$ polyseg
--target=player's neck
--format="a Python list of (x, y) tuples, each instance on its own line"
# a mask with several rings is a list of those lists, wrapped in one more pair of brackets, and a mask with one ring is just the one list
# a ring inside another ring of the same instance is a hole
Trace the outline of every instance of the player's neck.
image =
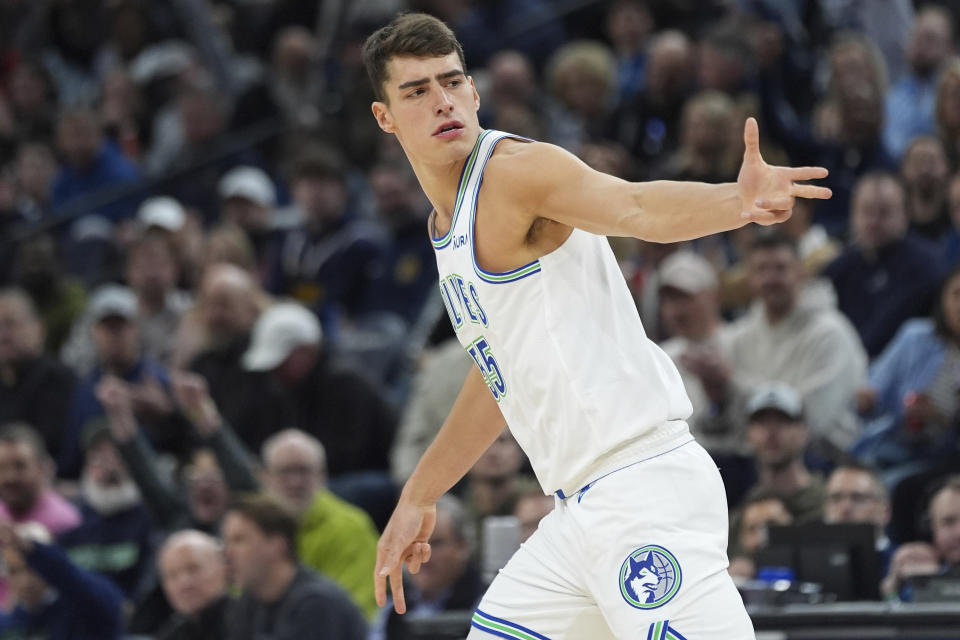
[(435, 164), (409, 157), (411, 165), (425, 194), (433, 206), (436, 212), (433, 224), (435, 231), (442, 236), (450, 227), (456, 203), (459, 184), (463, 169), (469, 157), (469, 153), (449, 163)]

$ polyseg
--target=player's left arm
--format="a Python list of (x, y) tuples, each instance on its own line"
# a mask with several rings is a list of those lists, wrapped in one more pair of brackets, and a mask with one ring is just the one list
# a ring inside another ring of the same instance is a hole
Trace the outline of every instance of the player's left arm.
[(738, 228), (750, 222), (773, 224), (790, 218), (795, 197), (829, 199), (831, 189), (796, 182), (827, 177), (827, 170), (819, 167), (790, 168), (767, 165), (760, 156), (757, 123), (750, 117), (744, 126), (745, 153), (737, 183), (721, 184), (663, 181), (633, 183), (595, 171), (568, 152), (553, 145), (537, 143), (517, 147), (498, 171), (498, 184), (505, 186), (533, 220), (541, 217), (603, 235), (630, 236), (654, 242), (677, 242)]

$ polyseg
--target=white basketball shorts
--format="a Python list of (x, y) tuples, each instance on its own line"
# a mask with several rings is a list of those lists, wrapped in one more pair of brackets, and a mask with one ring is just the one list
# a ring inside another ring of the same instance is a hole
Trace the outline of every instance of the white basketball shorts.
[(701, 446), (688, 437), (668, 451), (615, 470), (605, 470), (575, 495), (557, 501), (555, 510), (542, 520), (536, 533), (526, 541), (495, 578), (473, 616), (468, 640), (486, 640), (492, 636), (516, 640), (603, 640), (611, 638), (646, 640), (755, 640), (755, 635), (741, 598), (727, 572), (728, 513), (723, 483), (713, 460)]

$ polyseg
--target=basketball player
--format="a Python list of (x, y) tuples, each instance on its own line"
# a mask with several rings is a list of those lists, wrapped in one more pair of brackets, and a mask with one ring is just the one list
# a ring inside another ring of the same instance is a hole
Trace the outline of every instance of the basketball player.
[(794, 182), (826, 177), (825, 169), (769, 167), (760, 156), (756, 121), (746, 121), (744, 161), (736, 185), (664, 182), (630, 183), (593, 171), (563, 149), (479, 128), (479, 99), (456, 37), (442, 22), (422, 14), (406, 14), (368, 37), (363, 56), (378, 100), (371, 106), (380, 129), (397, 137), (434, 208), (428, 224), (439, 267), (441, 293), (459, 339), (475, 362), (441, 430), (408, 481), (380, 541), (374, 579), (378, 603), (385, 604), (388, 577), (397, 611), (403, 613), (402, 563), (415, 573), (429, 559), (436, 500), (457, 482), (501, 432), (504, 418), (527, 455), (545, 492), (556, 495), (557, 506), (495, 579), (472, 618), (471, 640), (497, 636), (524, 640), (551, 638), (753, 639), (752, 623), (726, 570), (727, 512), (722, 481), (709, 455), (694, 441), (684, 421), (692, 409), (674, 364), (644, 333), (638, 314), (605, 235), (630, 236), (654, 242), (677, 242), (741, 227), (750, 221), (768, 225), (788, 219), (795, 197), (829, 198), (829, 189)]

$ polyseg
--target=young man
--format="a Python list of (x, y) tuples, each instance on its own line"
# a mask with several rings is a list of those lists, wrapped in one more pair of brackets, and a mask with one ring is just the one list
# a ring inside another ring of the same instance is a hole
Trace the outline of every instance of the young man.
[(381, 130), (396, 135), (435, 209), (428, 223), (438, 261), (441, 291), (459, 338), (475, 363), (446, 422), (407, 483), (379, 544), (375, 580), (378, 602), (385, 603), (388, 577), (398, 612), (406, 611), (400, 572), (404, 562), (414, 574), (430, 555), (428, 540), (436, 520), (435, 501), (462, 476), (497, 437), (505, 419), (531, 461), (543, 489), (559, 498), (557, 507), (497, 577), (475, 613), (470, 638), (630, 638), (753, 638), (750, 620), (726, 571), (727, 513), (722, 481), (708, 454), (694, 442), (684, 421), (692, 411), (675, 366), (646, 336), (619, 268), (603, 235), (632, 236), (655, 242), (674, 242), (736, 228), (751, 221), (769, 224), (787, 219), (795, 197), (830, 197), (829, 189), (793, 182), (826, 176), (821, 168), (792, 169), (766, 166), (759, 154), (757, 123), (748, 119), (745, 134), (746, 150), (738, 184), (717, 185), (661, 182), (633, 184), (593, 171), (562, 149), (479, 128), (479, 98), (455, 36), (442, 22), (422, 14), (406, 14), (369, 37), (363, 54), (378, 100), (371, 106)]

